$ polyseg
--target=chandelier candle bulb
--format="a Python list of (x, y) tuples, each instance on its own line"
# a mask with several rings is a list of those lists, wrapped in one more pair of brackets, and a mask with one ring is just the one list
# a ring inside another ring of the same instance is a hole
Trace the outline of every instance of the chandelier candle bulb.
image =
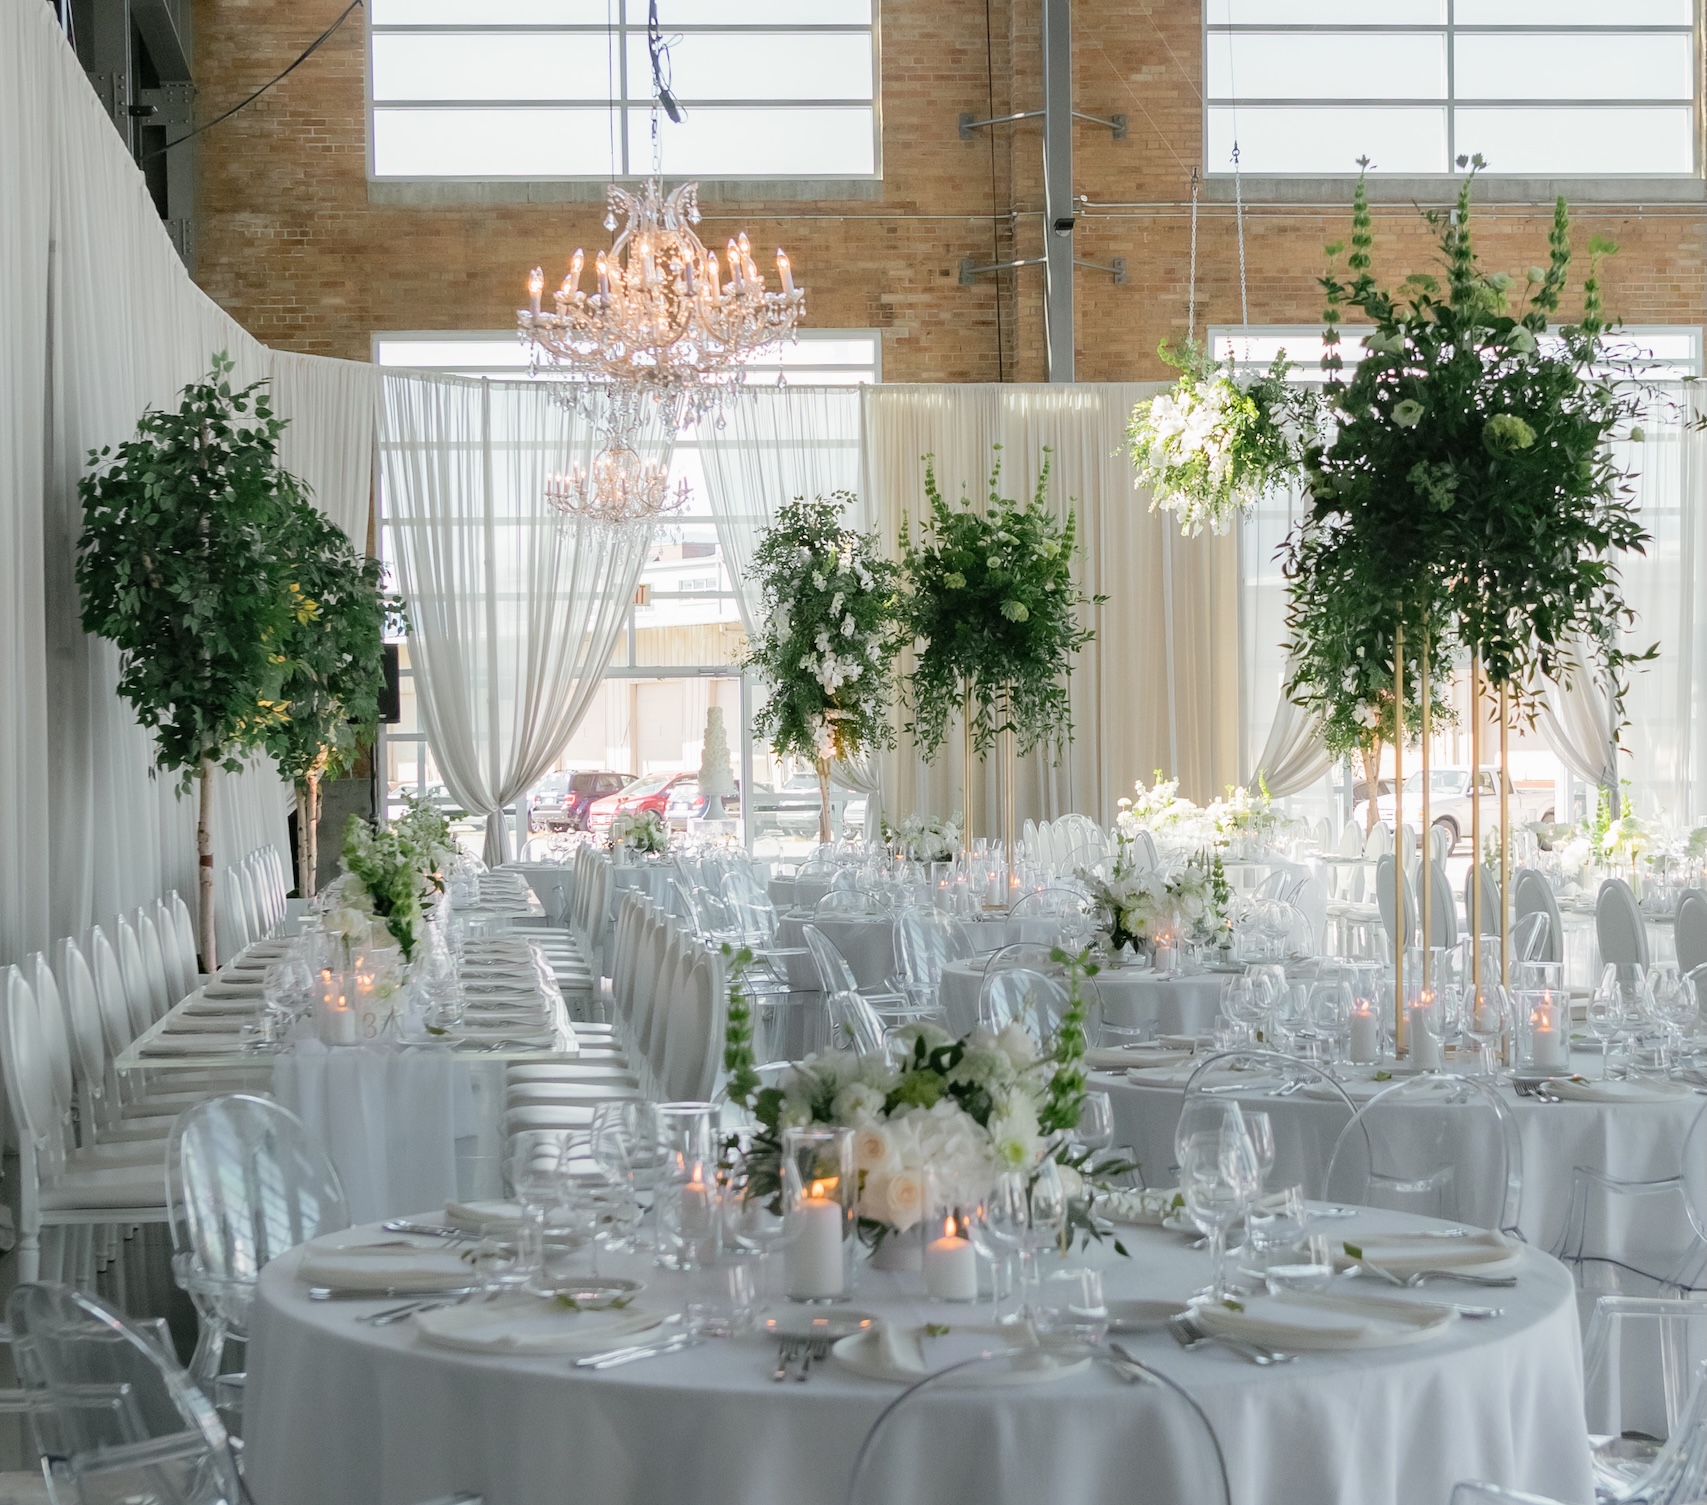
[(565, 285), (571, 298), (580, 298), (580, 280), (584, 265), (584, 253), (581, 248), (577, 248), (572, 257)]
[(531, 314), (537, 316), (541, 310), (541, 299), (544, 283), (543, 269), (536, 266), (530, 273), (527, 282), (527, 288)]
[(928, 1296), (938, 1300), (966, 1302), (976, 1301), (978, 1292), (976, 1254), (970, 1240), (959, 1233), (953, 1215), (944, 1217), (941, 1235), (926, 1245), (923, 1257), (923, 1270)]
[(780, 247), (775, 255), (784, 293), (791, 296), (795, 291), (789, 259), (784, 251)]
[(730, 239), (727, 243), (726, 250), (727, 262), (734, 289), (738, 294), (741, 289), (743, 280), (741, 256), (734, 240)]

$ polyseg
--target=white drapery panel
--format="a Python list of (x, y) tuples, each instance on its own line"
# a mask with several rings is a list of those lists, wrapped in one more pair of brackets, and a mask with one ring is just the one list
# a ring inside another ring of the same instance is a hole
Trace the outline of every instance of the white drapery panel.
[[(1185, 793), (1207, 801), (1238, 774), (1237, 555), (1232, 538), (1181, 540), (1169, 516), (1150, 512), (1148, 494), (1137, 492), (1123, 437), (1131, 407), (1160, 389), (1157, 383), (1130, 384), (885, 386), (862, 389), (862, 495), (868, 498), (885, 541), (895, 541), (904, 515), (915, 529), (924, 510), (924, 455), (934, 454), (938, 483), (947, 497), (985, 498), (996, 443), (1002, 445), (1004, 495), (1030, 495), (1046, 444), (1052, 450), (1049, 498), (1058, 513), (1077, 512), (1083, 590), (1111, 598), (1100, 608), (1085, 608), (1098, 638), (1080, 654), (1070, 686), (1076, 740), (1054, 768), (1041, 753), (1020, 761), (1016, 818), (1051, 818), (1074, 809), (1107, 821), (1134, 780), (1159, 768), (1179, 774)], [(886, 755), (883, 785), (891, 812), (951, 812), (962, 805), (959, 722), (933, 765), (926, 764), (903, 734), (898, 752)], [(999, 830), (1000, 802), (994, 764), (975, 773), (972, 806), (976, 833)]]
[[(117, 654), (81, 629), (73, 570), (82, 512), (76, 489), (90, 451), (128, 438), (146, 407), (173, 405), (182, 386), (207, 370), (212, 352), (229, 350), (240, 382), (273, 374), (276, 354), (252, 339), (191, 282), (169, 241), (145, 186), (47, 7), (36, 0), (0, 0), (0, 598), (0, 964), (175, 888), (191, 900), (195, 889), (194, 799), (180, 800), (167, 779), (152, 776), (153, 741), (115, 693)], [(269, 763), (219, 779), (215, 799), (215, 861), (224, 864), (267, 842), (285, 849), (289, 795)], [(274, 406), (299, 429), (286, 443), (314, 453), (313, 430), (334, 413), (357, 430), (366, 421), (348, 364), (294, 356), (292, 391)], [(340, 497), (344, 524), (372, 468), (365, 452), (353, 478), (329, 451), (312, 480), (323, 502)]]
[(308, 485), (318, 509), (345, 532), (359, 553), (368, 552), (374, 434), (380, 372), (376, 365), (274, 350), (270, 353), (274, 411), (290, 420), (280, 439), (280, 463)]
[(1333, 761), (1320, 734), (1318, 717), (1286, 697), (1283, 690), (1276, 700), (1274, 713), (1265, 743), (1248, 778), (1248, 783), (1254, 787), (1260, 782), (1274, 799), (1295, 794), (1320, 781), (1331, 768)]
[(1549, 682), (1538, 723), (1547, 743), (1573, 774), (1607, 790), (1616, 812), (1619, 795), (1618, 739), (1618, 709), (1612, 688), (1605, 678), (1581, 667), (1584, 654), (1575, 655), (1577, 667), (1561, 682)]
[[(598, 438), (593, 420), (553, 402), (546, 384), (389, 373), (384, 376), (379, 450), (387, 519), (395, 542), (399, 584), (410, 614), (411, 659), (424, 728), (448, 788), (461, 805), (487, 819), (485, 854), (489, 864), (509, 860), (512, 843), (501, 810), (548, 771), (600, 690), (652, 541), (649, 529), (614, 533), (581, 523), (565, 525), (542, 498), (547, 473), (590, 464)], [(642, 457), (667, 463), (673, 437), (660, 426), (645, 436)]]
[[(694, 430), (722, 554), (733, 580), (742, 622), (749, 636), (755, 633), (758, 591), (750, 566), (760, 532), (771, 522), (780, 507), (798, 496), (810, 499), (840, 491), (855, 491), (859, 484), (860, 389), (852, 387), (746, 388), (725, 403), (721, 425), (704, 421)], [(861, 497), (861, 509), (846, 522), (861, 531), (869, 527), (870, 510)]]

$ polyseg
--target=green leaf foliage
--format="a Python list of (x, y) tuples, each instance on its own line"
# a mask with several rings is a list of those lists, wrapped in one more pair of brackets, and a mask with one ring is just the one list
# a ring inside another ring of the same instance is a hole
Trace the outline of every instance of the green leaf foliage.
[(827, 498), (796, 499), (781, 508), (754, 550), (753, 570), (760, 582), (761, 622), (745, 662), (767, 682), (771, 695), (754, 717), (754, 729), (779, 754), (810, 758), (855, 756), (865, 750), (893, 745), (895, 733), (890, 717), (894, 659), (901, 643), (897, 612), (900, 577), (899, 567), (881, 557), (876, 538), (844, 527), (839, 519), (855, 498), (840, 491)]
[(1094, 631), (1081, 625), (1078, 608), (1105, 598), (1086, 598), (1073, 578), (1077, 520), (1071, 509), (1059, 520), (1047, 501), (1049, 450), (1045, 453), (1032, 499), (1022, 503), (1001, 496), (999, 445), (983, 512), (964, 497), (951, 506), (939, 491), (930, 457), (926, 458), (925, 488), (929, 509), (916, 544), (903, 520), (901, 543), (908, 590), (902, 617), (916, 644), (916, 665), (909, 685), (914, 719), (909, 729), (928, 760), (943, 747), (950, 719), (971, 695), (974, 748), (986, 755), (999, 731), (1012, 729), (1021, 756), (1044, 744), (1057, 754), (1073, 739), (1068, 683), (1075, 653), (1094, 638)]
[[(1556, 206), (1546, 267), (1531, 268), (1524, 283), (1480, 268), (1470, 235), (1471, 173), (1452, 212), (1427, 215), (1440, 240), (1440, 273), (1411, 275), (1395, 293), (1383, 290), (1371, 275), (1372, 224), (1361, 179), (1355, 196), (1351, 248), (1343, 276), (1333, 265), (1323, 279), (1332, 431), (1305, 456), (1313, 507), (1287, 545), (1294, 699), (1322, 710), (1342, 748), (1351, 728), (1333, 723), (1334, 700), (1366, 699), (1382, 681), (1390, 702), (1394, 631), (1402, 619), (1408, 657), (1420, 651), (1426, 627), (1437, 681), (1450, 661), (1449, 644), (1481, 654), (1490, 684), (1507, 688), (1518, 711), (1533, 716), (1547, 679), (1568, 679), (1576, 639), (1621, 688), (1626, 666), (1652, 654), (1631, 654), (1619, 640), (1634, 616), (1622, 594), (1617, 559), (1649, 542), (1636, 516), (1629, 479), (1612, 460), (1611, 440), (1628, 434), (1649, 396), (1606, 348), (1597, 264), (1608, 244), (1593, 243), (1582, 320), (1549, 334), (1571, 260), (1568, 212), (1562, 198)], [(1337, 328), (1348, 307), (1375, 326), (1351, 381), (1341, 380)]]
[(277, 464), (277, 443), (284, 424), (272, 414), (262, 382), (233, 392), (229, 357), (219, 354), (206, 378), (186, 387), (177, 412), (145, 412), (132, 439), (89, 455), (90, 471), (78, 485), (85, 515), (76, 568), (83, 627), (116, 643), (121, 655), (118, 690), (155, 735), (157, 766), (180, 774), (186, 788), (206, 758), (234, 771), (286, 716), (280, 691), (287, 671), (287, 643), (294, 628), (289, 581), (276, 544), (282, 509), (301, 499), (300, 485)]

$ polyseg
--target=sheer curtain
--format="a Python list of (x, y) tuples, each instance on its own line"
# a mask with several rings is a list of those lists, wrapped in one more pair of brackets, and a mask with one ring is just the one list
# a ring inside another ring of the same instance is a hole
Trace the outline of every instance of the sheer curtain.
[[(1030, 495), (1046, 444), (1051, 452), (1050, 503), (1060, 513), (1077, 512), (1084, 592), (1111, 598), (1100, 608), (1085, 608), (1098, 639), (1081, 652), (1070, 686), (1076, 738), (1056, 768), (1041, 753), (1020, 761), (1016, 817), (1048, 818), (1077, 809), (1107, 822), (1134, 780), (1160, 768), (1180, 775), (1185, 793), (1205, 801), (1237, 778), (1239, 757), (1237, 554), (1232, 538), (1181, 539), (1170, 518), (1150, 511), (1147, 493), (1136, 492), (1123, 438), (1133, 403), (1159, 391), (1159, 383), (1053, 385), (931, 385), (872, 387), (862, 390), (862, 486), (887, 541), (895, 541), (904, 515), (915, 529), (924, 507), (924, 455), (934, 454), (938, 482), (947, 496), (985, 497), (996, 444), (1000, 443), (1005, 495)], [(885, 756), (884, 786), (894, 810), (950, 812), (961, 805), (960, 728), (955, 724), (934, 765), (926, 764), (904, 736), (898, 752)], [(999, 798), (993, 765), (974, 774), (974, 829), (987, 833), (999, 827)]]
[[(547, 771), (586, 714), (612, 656), (652, 540), (651, 530), (610, 531), (561, 521), (542, 498), (546, 475), (574, 464), (589, 466), (598, 440), (593, 422), (554, 403), (545, 384), (386, 373), (379, 445), (386, 515), (395, 542), (399, 584), (408, 603), (412, 661), (425, 731), (449, 790), (464, 807), (487, 818), (485, 854), (489, 864), (508, 860), (512, 843), (501, 810)], [(668, 463), (671, 436), (660, 427), (648, 435), (642, 455)]]
[[(173, 405), (182, 386), (206, 371), (213, 351), (229, 350), (238, 382), (281, 373), (275, 409), (288, 420), (284, 455), (314, 483), (321, 506), (363, 544), (371, 457), (371, 367), (273, 352), (258, 343), (195, 286), (175, 253), (135, 162), (131, 161), (48, 7), (37, 0), (0, 0), (0, 477), (0, 965), (175, 888), (191, 899), (196, 885), (194, 799), (178, 799), (170, 779), (153, 776), (153, 740), (115, 693), (117, 655), (81, 629), (73, 569), (82, 513), (76, 490), (90, 451), (128, 438), (146, 407)], [(269, 841), (285, 849), (289, 792), (264, 760), (235, 775), (219, 775), (215, 795), (215, 858), (222, 865)]]

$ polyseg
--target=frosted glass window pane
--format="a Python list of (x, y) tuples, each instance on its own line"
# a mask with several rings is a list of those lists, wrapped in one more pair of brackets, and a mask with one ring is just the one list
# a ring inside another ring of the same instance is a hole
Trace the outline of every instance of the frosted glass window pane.
[(606, 27), (609, 17), (606, 0), (368, 0), (373, 26), (393, 25), (536, 26), (580, 25)]
[(1458, 26), (1494, 24), (1532, 26), (1668, 25), (1691, 26), (1693, 22), (1691, 0), (1619, 0), (1615, 6), (1604, 0), (1457, 0), (1454, 15)]
[(1426, 33), (1211, 33), (1207, 41), (1209, 97), (1215, 98), (1272, 99), (1289, 98), (1446, 98), (1445, 36)]
[[(875, 171), (873, 115), (869, 108), (775, 109), (725, 109), (704, 106), (694, 109), (681, 127), (665, 122), (662, 131), (664, 170), (667, 175), (703, 175), (707, 177), (869, 175)], [(648, 112), (630, 112), (630, 160), (640, 170), (650, 169), (651, 153)]]
[(1447, 171), (1445, 107), (1290, 107), (1240, 108), (1212, 107), (1209, 112), (1208, 171), (1227, 174), (1236, 130), (1241, 150), (1241, 171), (1248, 173), (1356, 174), (1358, 156), (1371, 157), (1376, 173), (1439, 173)]
[(1593, 174), (1601, 175), (1682, 174), (1693, 172), (1692, 111), (1689, 107), (1587, 108), (1470, 108), (1457, 111), (1456, 138), (1459, 152), (1484, 155), (1491, 171), (1502, 173)]
[[(870, 33), (688, 33), (670, 51), (672, 91), (680, 100), (871, 99), (873, 91), (873, 59)], [(651, 79), (645, 36), (631, 36), (629, 66), (631, 97), (644, 94), (648, 89), (635, 81)]]
[(1395, 25), (1443, 25), (1446, 20), (1445, 0), (1382, 0), (1378, 13), (1372, 11), (1370, 0), (1205, 0), (1205, 14), (1209, 25), (1226, 24), (1259, 25), (1269, 24), (1362, 25), (1375, 21)]
[(600, 177), (620, 170), (610, 159), (607, 111), (598, 110), (540, 109), (434, 109), (402, 110), (375, 108), (372, 115), (375, 176), (505, 178)]
[[(871, 0), (746, 0), (738, 7), (731, 6), (727, 0), (660, 0), (659, 13), (662, 26), (725, 25), (735, 21), (745, 25), (870, 25), (872, 18)], [(645, 25), (647, 7), (644, 0), (628, 0), (628, 23)]]
[(1692, 39), (1686, 35), (1611, 34), (1607, 35), (1462, 34), (1457, 37), (1455, 86), (1458, 99), (1542, 99), (1565, 100), (1626, 99), (1690, 99)]
[(381, 32), (373, 36), (373, 98), (377, 101), (552, 99), (595, 101), (609, 99), (613, 80), (621, 71), (604, 36), (570, 33), (413, 34)]

